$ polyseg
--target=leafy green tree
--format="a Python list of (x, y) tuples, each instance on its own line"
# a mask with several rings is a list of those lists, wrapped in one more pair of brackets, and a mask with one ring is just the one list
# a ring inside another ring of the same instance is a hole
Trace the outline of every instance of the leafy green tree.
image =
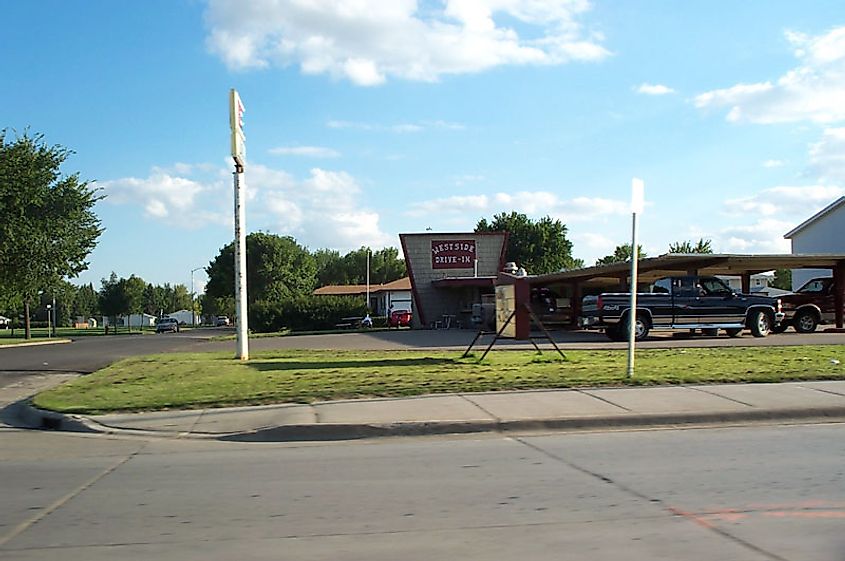
[[(628, 243), (616, 247), (613, 254), (604, 257), (596, 261), (596, 265), (606, 265), (630, 261), (632, 256), (632, 244)], [(638, 245), (638, 258), (642, 259), (647, 257), (647, 254), (642, 250), (642, 246)]]
[(399, 258), (399, 249), (392, 247), (387, 247), (372, 253), (370, 267), (371, 269), (370, 280), (375, 283), (384, 284), (397, 280), (407, 275), (406, 266), (404, 260)]
[(705, 240), (701, 237), (695, 245), (690, 241), (676, 242), (669, 245), (669, 253), (680, 254), (712, 254), (713, 252), (710, 239)]
[[(127, 279), (121, 278), (118, 284), (118, 290), (121, 295), (123, 303), (123, 308), (122, 313), (127, 315), (142, 314), (144, 307), (144, 292), (147, 284), (140, 278), (132, 275)], [(131, 331), (131, 322), (127, 323)]]
[(776, 269), (774, 275), (774, 279), (772, 285), (772, 287), (784, 290), (792, 291), (792, 270), (788, 269)]
[(100, 221), (93, 211), (94, 204), (101, 198), (85, 181), (80, 181), (79, 174), (62, 175), (60, 168), (72, 152), (60, 145), (48, 146), (41, 135), (29, 136), (28, 132), (13, 141), (7, 140), (7, 130), (0, 133), (0, 239), (0, 290), (21, 301), (25, 307), (25, 337), (30, 339), (29, 308), (39, 290), (55, 289), (62, 278), (74, 277), (87, 268), (86, 258), (94, 248), (102, 230)]
[(158, 317), (163, 312), (165, 305), (165, 300), (162, 288), (150, 283), (145, 286), (143, 297), (143, 307), (144, 313), (150, 314)]
[(370, 283), (375, 284), (381, 284), (391, 282), (403, 277), (407, 274), (404, 260), (399, 257), (399, 249), (390, 247), (374, 251), (367, 247), (361, 247), (342, 256), (337, 251), (327, 249), (319, 250), (313, 254), (317, 268), (318, 286), (333, 285), (362, 284), (366, 283), (367, 258), (369, 253), (370, 267)]
[[(115, 272), (112, 272), (108, 279), (102, 279), (99, 294), (99, 308), (104, 316), (115, 319), (124, 312), (125, 305), (122, 294), (119, 287), (119, 279)], [(108, 326), (106, 326), (106, 334), (108, 334)]]
[(317, 285), (320, 286), (345, 284), (349, 284), (348, 277), (343, 258), (338, 250), (324, 249), (320, 249), (313, 253), (317, 274)]
[(188, 289), (184, 284), (177, 284), (172, 289), (169, 295), (168, 307), (170, 313), (182, 310), (189, 310), (192, 308), (190, 291)]
[(127, 279), (118, 277), (113, 271), (108, 279), (103, 279), (99, 302), (102, 313), (107, 316), (113, 318), (142, 313), (144, 308), (144, 292), (147, 284), (140, 278), (132, 275)]
[(81, 286), (77, 288), (71, 311), (72, 318), (81, 317), (86, 319), (98, 315), (99, 309), (98, 294), (91, 283)]
[(476, 225), (475, 232), (509, 232), (506, 260), (516, 262), (531, 274), (545, 274), (575, 267), (578, 263), (572, 256), (572, 244), (566, 237), (567, 227), (561, 222), (547, 216), (535, 222), (522, 213), (513, 212), (494, 215), (492, 223), (483, 218)]
[[(247, 235), (247, 258), (248, 306), (259, 300), (283, 300), (294, 296), (310, 294), (316, 286), (317, 279), (315, 259), (308, 250), (297, 244), (293, 238), (258, 232)], [(234, 243), (230, 243), (222, 248), (206, 269), (208, 280), (206, 287), (206, 295), (213, 299), (225, 299), (234, 296)]]

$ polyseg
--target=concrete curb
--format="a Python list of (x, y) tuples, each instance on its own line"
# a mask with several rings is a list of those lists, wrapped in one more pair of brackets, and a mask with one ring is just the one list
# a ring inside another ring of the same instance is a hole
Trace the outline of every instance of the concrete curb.
[(372, 438), (484, 433), (520, 433), (544, 431), (568, 431), (683, 426), (708, 426), (760, 422), (825, 422), (845, 420), (845, 407), (774, 409), (763, 409), (747, 411), (666, 413), (514, 420), (441, 421), (345, 424), (293, 424), (232, 433), (211, 433), (117, 428), (101, 424), (85, 416), (61, 414), (36, 408), (27, 400), (15, 404), (18, 408), (17, 417), (30, 428), (144, 437), (173, 438), (243, 442), (287, 442), (355, 440)]
[(73, 339), (57, 339), (50, 341), (37, 341), (25, 343), (15, 344), (0, 344), (0, 349), (11, 348), (19, 348), (37, 346), (41, 346), (50, 345), (71, 343)]
[(48, 430), (57, 430), (92, 433), (104, 432), (98, 424), (83, 416), (67, 415), (39, 409), (32, 405), (28, 397), (11, 405), (11, 413), (22, 423), (29, 428)]

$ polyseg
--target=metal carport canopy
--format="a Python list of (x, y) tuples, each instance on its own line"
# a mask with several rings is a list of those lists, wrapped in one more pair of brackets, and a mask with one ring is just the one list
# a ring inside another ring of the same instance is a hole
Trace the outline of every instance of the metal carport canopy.
[[(837, 329), (842, 329), (845, 321), (845, 254), (761, 254), (753, 255), (731, 254), (667, 254), (657, 257), (638, 260), (638, 282), (648, 283), (664, 276), (684, 274), (741, 276), (744, 292), (748, 292), (750, 275), (777, 269), (830, 269), (834, 280), (835, 322)], [(573, 316), (580, 314), (581, 288), (592, 285), (626, 284), (630, 273), (630, 262), (610, 264), (529, 277), (529, 284), (536, 286), (548, 286), (554, 284), (568, 284), (573, 288)]]
[[(641, 259), (638, 263), (638, 278), (640, 282), (649, 282), (664, 276), (686, 274), (739, 276), (759, 273), (777, 269), (830, 269), (834, 272), (838, 266), (845, 266), (845, 254), (758, 254), (754, 255), (732, 254), (666, 254), (657, 257)], [(605, 282), (609, 279), (627, 279), (630, 273), (630, 262), (622, 262), (613, 264), (589, 267), (529, 277), (530, 285), (569, 284), (588, 284)]]

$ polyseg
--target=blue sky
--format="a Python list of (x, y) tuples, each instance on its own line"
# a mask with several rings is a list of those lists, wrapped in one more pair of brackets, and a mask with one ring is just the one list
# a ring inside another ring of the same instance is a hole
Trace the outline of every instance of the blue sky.
[[(110, 273), (137, 274), (149, 282), (190, 284), (190, 269), (206, 265), (233, 236), (227, 99), (229, 88), (237, 88), (246, 106), (248, 229), (291, 235), (310, 249), (399, 246), (398, 233), (425, 231), (471, 231), (478, 219), (514, 209), (537, 219), (548, 214), (565, 222), (576, 255), (590, 264), (630, 239), (629, 188), (633, 176), (645, 180), (646, 208), (640, 220), (640, 239), (648, 255), (666, 253), (671, 242), (709, 238), (717, 252), (752, 253), (789, 252), (784, 233), (845, 193), (845, 12), (841, 1), (610, 0), (454, 0), (427, 2), (408, 0), (144, 1), (4, 1), (0, 127), (35, 132), (76, 151), (64, 168), (96, 183), (107, 197), (96, 206), (106, 230), (78, 282), (98, 282)], [(194, 275), (198, 291), (206, 279), (201, 271)]]

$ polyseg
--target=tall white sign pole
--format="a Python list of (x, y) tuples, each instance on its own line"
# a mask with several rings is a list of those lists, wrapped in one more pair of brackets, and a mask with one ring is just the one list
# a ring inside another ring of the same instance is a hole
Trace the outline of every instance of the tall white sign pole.
[(244, 361), (249, 360), (248, 341), (248, 331), (246, 241), (244, 176), (245, 156), (245, 137), (243, 131), (243, 116), (245, 109), (236, 90), (231, 88), (229, 97), (230, 105), (231, 151), (235, 166), (234, 177), (235, 243), (235, 292), (237, 335), (237, 358)]
[(644, 204), (644, 181), (634, 178), (632, 182), (632, 197), (631, 201), (632, 219), (632, 229), (630, 283), (630, 309), (629, 316), (627, 376), (632, 377), (634, 373), (634, 360), (636, 336), (636, 323), (638, 272), (638, 228), (637, 215), (642, 212)]

